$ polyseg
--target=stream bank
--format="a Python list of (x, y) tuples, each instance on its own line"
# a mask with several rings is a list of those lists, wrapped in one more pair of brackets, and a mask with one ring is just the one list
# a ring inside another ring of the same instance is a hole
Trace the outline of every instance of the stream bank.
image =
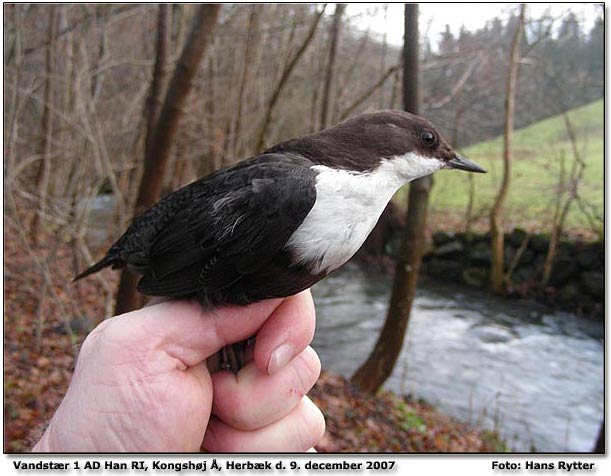
[[(548, 235), (539, 233), (529, 233), (522, 229), (517, 228), (505, 235), (504, 265), (506, 276), (505, 289), (506, 297), (533, 298), (553, 307), (600, 320), (604, 320), (605, 281), (604, 277), (605, 265), (604, 242), (562, 239), (558, 245), (548, 284), (543, 290), (540, 285), (550, 240)], [(491, 246), (489, 233), (455, 233), (439, 231), (433, 233), (423, 258), (421, 269), (422, 273), (449, 283), (459, 284), (478, 289), (487, 289), (490, 280)], [(401, 235), (396, 234), (386, 243), (385, 252), (394, 257)]]

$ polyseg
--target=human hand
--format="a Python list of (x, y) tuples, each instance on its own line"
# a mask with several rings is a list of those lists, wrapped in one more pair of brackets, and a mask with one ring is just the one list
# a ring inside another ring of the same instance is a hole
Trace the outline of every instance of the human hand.
[[(314, 333), (314, 308), (310, 292), (306, 291), (290, 298), (269, 300), (244, 307), (228, 307), (205, 313), (196, 302), (169, 301), (103, 321), (84, 341), (68, 391), (43, 436), (32, 451), (45, 452), (195, 452), (201, 449), (213, 452), (299, 452), (312, 448), (324, 434), (324, 417), (306, 395), (320, 374), (320, 362), (314, 350), (308, 346)], [(257, 333), (253, 359), (236, 376), (226, 370), (210, 374), (205, 361), (226, 345), (244, 340)]]

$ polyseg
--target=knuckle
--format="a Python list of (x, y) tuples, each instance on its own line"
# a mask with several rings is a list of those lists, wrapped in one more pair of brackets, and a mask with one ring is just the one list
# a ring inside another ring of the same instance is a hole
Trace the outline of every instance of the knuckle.
[(315, 446), (323, 437), (325, 433), (326, 429), (326, 422), (324, 416), (322, 412), (316, 405), (312, 404), (313, 408), (314, 408), (313, 427), (312, 431), (313, 435), (314, 443), (310, 447)]
[(214, 384), (215, 393), (214, 397), (215, 401), (215, 412), (218, 418), (231, 427), (237, 429), (244, 431), (252, 430), (261, 426), (260, 405), (252, 401), (250, 395), (251, 391), (247, 391), (245, 383), (240, 384), (232, 383), (234, 378), (232, 375), (225, 374), (221, 378), (217, 377)]
[(251, 411), (251, 405), (244, 403), (242, 399), (238, 397), (239, 398), (233, 398), (223, 406), (223, 411), (219, 412), (219, 418), (231, 427), (236, 429), (245, 431), (256, 428), (256, 418)]
[(309, 346), (304, 353), (304, 362), (307, 368), (308, 374), (312, 380), (312, 385), (317, 381), (320, 376), (322, 364), (320, 359), (318, 355), (314, 349)]
[(108, 332), (108, 328), (112, 325), (112, 319), (107, 319), (98, 324), (87, 336), (81, 345), (80, 351), (80, 355), (90, 354), (100, 343), (105, 337)]
[(315, 446), (323, 437), (326, 428), (324, 416), (320, 410), (308, 397), (304, 397), (302, 404), (299, 409), (300, 422), (296, 427), (296, 435), (297, 443), (301, 450), (306, 450)]
[(223, 321), (215, 316), (212, 319), (212, 331), (214, 335), (215, 341), (221, 343), (221, 346), (224, 347), (228, 345), (229, 341), (225, 334), (224, 328)]
[(310, 390), (319, 378), (321, 370), (321, 363), (317, 354), (312, 348), (308, 347), (302, 352), (298, 358), (297, 365), (293, 366), (292, 377), (293, 387), (292, 385), (291, 393), (297, 393), (303, 396)]

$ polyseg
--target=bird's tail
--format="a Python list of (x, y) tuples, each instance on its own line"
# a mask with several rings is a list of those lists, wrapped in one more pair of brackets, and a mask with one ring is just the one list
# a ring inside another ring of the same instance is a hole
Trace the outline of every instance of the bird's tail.
[(104, 258), (87, 269), (75, 277), (71, 282), (75, 282), (79, 280), (97, 272), (109, 266), (116, 266), (121, 264), (119, 259), (117, 257), (110, 254), (107, 254)]

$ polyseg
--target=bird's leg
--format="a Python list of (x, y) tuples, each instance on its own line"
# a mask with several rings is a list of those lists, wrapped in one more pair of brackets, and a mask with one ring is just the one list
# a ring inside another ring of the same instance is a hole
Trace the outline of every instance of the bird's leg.
[(238, 352), (236, 348), (236, 344), (226, 346), (221, 349), (221, 359), (220, 368), (223, 370), (230, 370), (232, 373), (237, 374), (241, 367), (239, 363)]
[(223, 347), (220, 353), (220, 368), (223, 370), (230, 370), (235, 374), (246, 365), (248, 356), (247, 354), (249, 347), (253, 346), (255, 340), (254, 336), (247, 340)]
[(222, 370), (230, 370), (231, 366), (228, 353), (228, 348), (230, 347), (223, 347), (220, 351), (220, 356), (219, 369)]
[(244, 365), (244, 342), (238, 343), (226, 346), (221, 350), (221, 369), (225, 370), (229, 370), (236, 375)]
[(242, 341), (233, 345), (233, 348), (235, 352), (238, 369), (238, 370), (244, 367), (245, 365), (245, 357), (244, 353), (246, 345), (246, 341)]

